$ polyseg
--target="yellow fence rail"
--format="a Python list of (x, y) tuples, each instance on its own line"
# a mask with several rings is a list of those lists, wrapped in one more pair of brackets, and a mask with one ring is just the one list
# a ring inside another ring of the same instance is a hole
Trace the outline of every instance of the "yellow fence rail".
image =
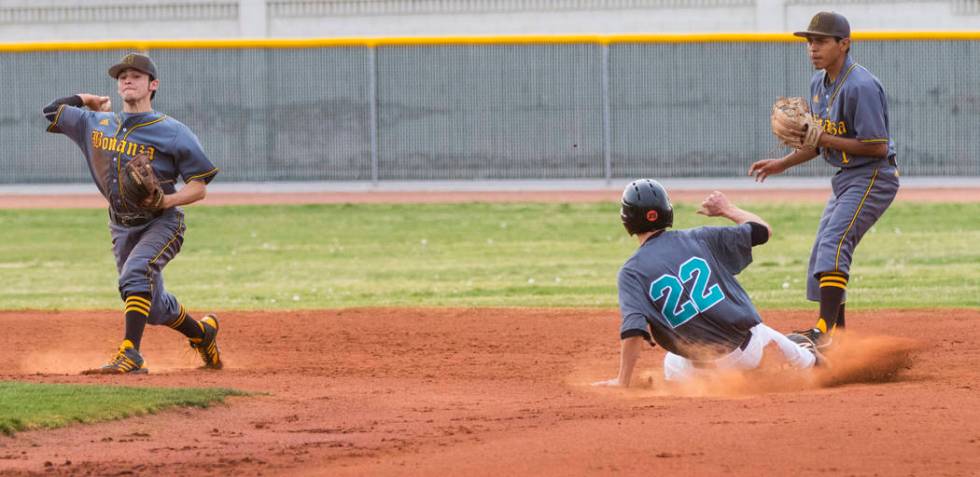
[[(87, 51), (131, 49), (136, 50), (165, 49), (291, 49), (345, 47), (413, 46), (512, 44), (601, 44), (630, 43), (779, 43), (804, 41), (790, 33), (666, 33), (662, 34), (561, 35), (511, 35), (489, 36), (358, 38), (260, 39), (144, 40), (123, 40), (68, 42), (22, 42), (0, 43), (0, 52)], [(875, 31), (871, 32), (855, 32), (852, 39), (860, 41), (965, 41), (980, 40), (980, 31)]]

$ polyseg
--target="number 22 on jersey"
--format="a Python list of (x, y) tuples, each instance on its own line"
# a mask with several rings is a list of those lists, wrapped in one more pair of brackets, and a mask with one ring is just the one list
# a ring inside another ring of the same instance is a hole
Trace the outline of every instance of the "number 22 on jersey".
[[(717, 284), (707, 287), (711, 274), (711, 270), (707, 262), (699, 257), (693, 257), (681, 265), (677, 276), (666, 274), (655, 280), (650, 286), (649, 295), (655, 303), (666, 295), (661, 311), (673, 329), (685, 323), (700, 313), (706, 311), (725, 299), (725, 295)], [(694, 280), (690, 300), (680, 303), (685, 283)]]

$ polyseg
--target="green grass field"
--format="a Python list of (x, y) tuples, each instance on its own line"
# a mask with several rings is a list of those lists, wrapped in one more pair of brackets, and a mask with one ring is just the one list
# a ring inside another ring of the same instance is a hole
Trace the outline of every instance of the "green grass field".
[[(616, 306), (615, 278), (618, 268), (637, 246), (619, 224), (617, 203), (591, 204), (342, 205), (201, 207), (188, 208), (188, 229), (183, 251), (166, 270), (167, 287), (193, 309), (269, 309), (368, 306)], [(980, 298), (980, 204), (934, 204), (896, 203), (863, 241), (856, 254), (849, 305), (856, 308), (905, 307), (979, 307)], [(0, 250), (0, 309), (112, 309), (120, 307), (104, 210), (2, 210), (0, 216), (5, 245)], [(739, 279), (762, 308), (808, 308), (803, 296), (806, 264), (822, 205), (818, 204), (790, 205), (745, 204), (774, 224), (775, 238), (755, 251), (755, 262)], [(695, 215), (692, 205), (677, 204), (675, 224), (680, 228), (728, 222)]]
[(0, 382), (0, 432), (8, 435), (25, 430), (61, 427), (73, 423), (87, 423), (119, 419), (155, 412), (175, 406), (206, 408), (216, 402), (222, 402), (227, 396), (240, 396), (245, 394), (234, 390), (215, 388), (140, 388), (117, 386), (97, 386)]

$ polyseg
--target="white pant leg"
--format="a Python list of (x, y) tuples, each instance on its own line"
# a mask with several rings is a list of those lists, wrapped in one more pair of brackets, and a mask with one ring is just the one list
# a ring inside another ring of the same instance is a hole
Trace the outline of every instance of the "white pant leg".
[(814, 367), (816, 359), (814, 354), (790, 340), (786, 336), (762, 323), (751, 328), (752, 337), (746, 349), (739, 354), (739, 349), (719, 360), (718, 368), (725, 369), (756, 369), (760, 364), (766, 347), (772, 343), (776, 344), (786, 361), (794, 367), (802, 369)]
[[(745, 350), (737, 349), (715, 361), (713, 369), (718, 370), (745, 370), (756, 369), (760, 365), (765, 349), (770, 343), (775, 342), (786, 360), (793, 366), (797, 368), (812, 368), (817, 358), (812, 353), (790, 340), (784, 335), (762, 323), (749, 330), (752, 336)], [(666, 381), (681, 381), (689, 379), (703, 371), (710, 370), (695, 368), (689, 360), (673, 353), (668, 352), (664, 359), (664, 373)]]
[(752, 329), (755, 330), (759, 329), (759, 332), (768, 334), (771, 342), (775, 342), (785, 358), (794, 367), (804, 369), (813, 367), (816, 361), (816, 357), (813, 353), (794, 342), (781, 333), (761, 323)]
[(670, 381), (682, 381), (687, 380), (695, 376), (696, 371), (691, 362), (685, 358), (671, 352), (667, 352), (664, 358), (663, 367), (665, 380)]

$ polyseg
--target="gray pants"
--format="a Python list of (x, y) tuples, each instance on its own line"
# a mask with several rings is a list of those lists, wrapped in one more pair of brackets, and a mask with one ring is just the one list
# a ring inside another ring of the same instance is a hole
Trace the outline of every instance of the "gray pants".
[(151, 297), (151, 309), (147, 320), (148, 324), (161, 325), (171, 323), (180, 315), (180, 305), (175, 297), (165, 290), (162, 272), (164, 267), (179, 253), (183, 242), (183, 235), (186, 228), (182, 211), (176, 208), (167, 210), (159, 217), (143, 225), (130, 227), (110, 223), (113, 250), (119, 275), (119, 291), (123, 300), (131, 293), (149, 293)]
[(883, 161), (852, 169), (842, 169), (832, 179), (832, 194), (823, 212), (809, 262), (807, 281), (807, 299), (814, 301), (820, 301), (819, 274), (826, 272), (841, 272), (849, 274), (853, 252), (863, 236), (877, 221), (892, 203), (899, 188), (898, 168), (888, 162)]

